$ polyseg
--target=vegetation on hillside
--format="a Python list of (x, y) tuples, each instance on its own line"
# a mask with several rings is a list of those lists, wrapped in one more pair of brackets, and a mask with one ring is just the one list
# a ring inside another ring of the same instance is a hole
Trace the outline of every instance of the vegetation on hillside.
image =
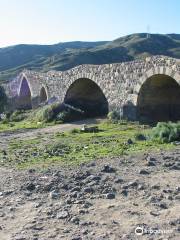
[(151, 34), (148, 39), (145, 32), (139, 34), (134, 34), (119, 38), (113, 41), (109, 42), (104, 41), (100, 42), (73, 42), (61, 43), (53, 45), (19, 45), (3, 48), (0, 49), (0, 80), (3, 81), (10, 79), (16, 75), (25, 68), (39, 71), (60, 70), (65, 70), (81, 64), (98, 64), (113, 63), (134, 60), (134, 59), (154, 55), (163, 55), (180, 58), (180, 34), (169, 34), (165, 35), (157, 34)]

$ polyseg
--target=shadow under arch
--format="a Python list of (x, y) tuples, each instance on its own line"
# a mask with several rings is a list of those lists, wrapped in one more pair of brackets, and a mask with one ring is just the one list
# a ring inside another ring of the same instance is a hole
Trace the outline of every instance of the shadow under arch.
[(107, 115), (108, 111), (108, 102), (103, 92), (99, 86), (93, 81), (91, 79), (85, 78), (79, 78), (72, 83), (68, 89), (65, 96), (64, 101), (65, 104), (68, 104), (76, 108), (81, 109), (84, 113), (84, 117), (92, 117), (103, 116)]
[(24, 77), (23, 76), (20, 86), (18, 96), (18, 109), (30, 109), (32, 108), (31, 93), (30, 87), (28, 82), (26, 78)]
[(40, 90), (39, 101), (41, 103), (45, 103), (48, 99), (47, 91), (43, 85)]
[(142, 85), (139, 91), (137, 101), (137, 118), (142, 122), (148, 122), (171, 121), (176, 121), (180, 120), (180, 86), (175, 79), (165, 74), (155, 74), (146, 79), (146, 80)]

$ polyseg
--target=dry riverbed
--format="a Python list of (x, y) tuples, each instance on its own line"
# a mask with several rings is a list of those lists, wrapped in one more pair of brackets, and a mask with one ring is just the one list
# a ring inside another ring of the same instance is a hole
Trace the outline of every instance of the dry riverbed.
[[(36, 165), (20, 170), (12, 165), (0, 166), (0, 240), (46, 240), (50, 239), (59, 240), (63, 239), (72, 240), (99, 240), (103, 239), (107, 240), (132, 239), (167, 239), (180, 240), (180, 150), (179, 146), (163, 149), (163, 144), (160, 148), (153, 149), (149, 152), (147, 147), (141, 152), (132, 151), (128, 154), (113, 156), (99, 157), (99, 159), (66, 166), (57, 164), (48, 165), (47, 168), (36, 168)], [(32, 135), (28, 136), (28, 131), (27, 135), (16, 135), (10, 134), (10, 138), (1, 134), (1, 148), (5, 149), (8, 155), (8, 148), (10, 141), (18, 141), (27, 138), (26, 140), (31, 139)], [(113, 137), (114, 144), (119, 141), (113, 131)], [(142, 235), (136, 233), (137, 227), (141, 227), (139, 231), (143, 231)], [(96, 136), (96, 146), (99, 138), (103, 132)], [(83, 137), (87, 142), (88, 135)], [(109, 143), (105, 142), (105, 146), (109, 147)], [(107, 133), (106, 138), (109, 142), (109, 136)], [(15, 133), (18, 134), (25, 134), (27, 133)]]

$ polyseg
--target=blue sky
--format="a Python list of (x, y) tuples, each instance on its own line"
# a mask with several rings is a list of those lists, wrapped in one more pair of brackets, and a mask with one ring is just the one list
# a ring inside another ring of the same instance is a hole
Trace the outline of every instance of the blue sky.
[(51, 44), (66, 41), (80, 40), (85, 41), (111, 40), (128, 34), (140, 32), (147, 32), (147, 26), (150, 26), (150, 33), (180, 33), (180, 0), (0, 0), (0, 47), (22, 43)]

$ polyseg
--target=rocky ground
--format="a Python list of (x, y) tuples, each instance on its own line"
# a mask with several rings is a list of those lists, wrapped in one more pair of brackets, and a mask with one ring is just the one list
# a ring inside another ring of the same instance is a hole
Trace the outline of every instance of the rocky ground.
[[(59, 240), (63, 239), (74, 240), (97, 240), (104, 239), (108, 240), (125, 239), (167, 239), (180, 240), (180, 192), (180, 148), (178, 148), (172, 150), (153, 153), (146, 153), (130, 156), (108, 159), (103, 159), (73, 167), (59, 167), (40, 172), (33, 169), (25, 170), (20, 170), (4, 168), (0, 168), (0, 240), (45, 240), (50, 239)], [(139, 231), (136, 227), (140, 227)], [(143, 228), (143, 235), (141, 232)]]

